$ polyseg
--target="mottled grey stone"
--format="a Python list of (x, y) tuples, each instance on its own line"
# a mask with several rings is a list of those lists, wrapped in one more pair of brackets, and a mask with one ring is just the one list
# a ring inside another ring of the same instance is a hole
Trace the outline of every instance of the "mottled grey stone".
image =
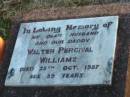
[[(19, 32), (16, 43), (8, 72), (6, 79), (5, 85), (8, 86), (70, 86), (93, 85), (111, 85), (112, 80), (113, 64), (115, 52), (116, 42), (118, 23), (118, 16), (109, 16), (105, 17), (85, 18), (77, 19), (61, 20), (26, 23), (22, 23), (20, 27)], [(55, 44), (54, 41), (58, 41), (58, 39), (60, 43)], [(42, 45), (39, 43), (42, 42)]]

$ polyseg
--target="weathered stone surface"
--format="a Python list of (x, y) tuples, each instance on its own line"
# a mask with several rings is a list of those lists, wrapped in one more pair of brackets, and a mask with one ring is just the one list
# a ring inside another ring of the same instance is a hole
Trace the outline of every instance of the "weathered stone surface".
[(61, 20), (49, 21), (38, 22), (26, 23), (22, 23), (20, 27), (18, 36), (10, 65), (6, 79), (5, 85), (8, 86), (65, 86), (71, 86), (98, 85), (100, 84), (111, 85), (113, 68), (113, 64), (115, 52), (116, 42), (118, 23), (118, 16), (109, 16), (107, 17), (84, 18), (76, 19)]

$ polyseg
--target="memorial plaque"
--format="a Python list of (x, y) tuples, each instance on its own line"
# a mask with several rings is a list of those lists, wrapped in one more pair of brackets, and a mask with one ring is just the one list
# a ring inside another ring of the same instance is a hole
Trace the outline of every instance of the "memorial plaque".
[(85, 18), (75, 19), (61, 20), (49, 21), (37, 22), (25, 23), (21, 23), (21, 24), (16, 42), (14, 50), (8, 71), (5, 83), (6, 86), (70, 86), (93, 85), (111, 85), (114, 59), (116, 43), (118, 24), (118, 16), (108, 16), (106, 17)]

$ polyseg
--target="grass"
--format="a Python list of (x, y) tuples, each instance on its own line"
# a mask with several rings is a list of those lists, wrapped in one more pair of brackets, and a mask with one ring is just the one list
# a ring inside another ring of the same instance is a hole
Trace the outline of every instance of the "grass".
[(2, 38), (4, 39), (8, 39), (10, 35), (9, 31), (11, 27), (11, 23), (10, 19), (3, 19), (1, 16), (0, 19), (0, 36), (4, 37)]

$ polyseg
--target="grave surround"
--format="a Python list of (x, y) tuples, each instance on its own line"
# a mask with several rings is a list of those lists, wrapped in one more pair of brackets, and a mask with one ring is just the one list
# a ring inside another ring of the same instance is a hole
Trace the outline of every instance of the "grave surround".
[[(130, 22), (130, 4), (109, 4), (107, 5), (99, 5), (87, 6), (75, 8), (68, 8), (44, 9), (34, 10), (27, 13), (26, 13), (22, 16), (13, 17), (12, 19), (16, 21), (13, 26), (11, 32), (13, 32), (11, 38), (7, 41), (6, 52), (3, 63), (0, 67), (0, 91), (1, 97), (10, 97), (8, 96), (15, 97), (82, 97), (125, 97), (125, 89), (127, 92), (128, 88), (127, 88), (129, 84), (126, 85), (127, 80), (129, 75), (127, 74), (128, 66), (128, 56), (130, 40), (129, 35), (130, 37), (130, 26), (129, 28)], [(112, 81), (112, 85), (88, 86), (82, 86), (66, 87), (68, 86), (62, 87), (34, 87), (5, 87), (4, 84), (5, 79), (10, 62), (13, 51), (17, 36), (20, 23), (22, 22), (39, 21), (63, 19), (81, 18), (83, 17), (87, 18), (87, 17), (108, 16), (112, 16), (114, 15), (118, 15), (119, 17), (119, 23), (117, 39), (117, 45), (114, 64), (114, 69)], [(126, 93), (127, 97), (129, 97), (129, 93)]]

